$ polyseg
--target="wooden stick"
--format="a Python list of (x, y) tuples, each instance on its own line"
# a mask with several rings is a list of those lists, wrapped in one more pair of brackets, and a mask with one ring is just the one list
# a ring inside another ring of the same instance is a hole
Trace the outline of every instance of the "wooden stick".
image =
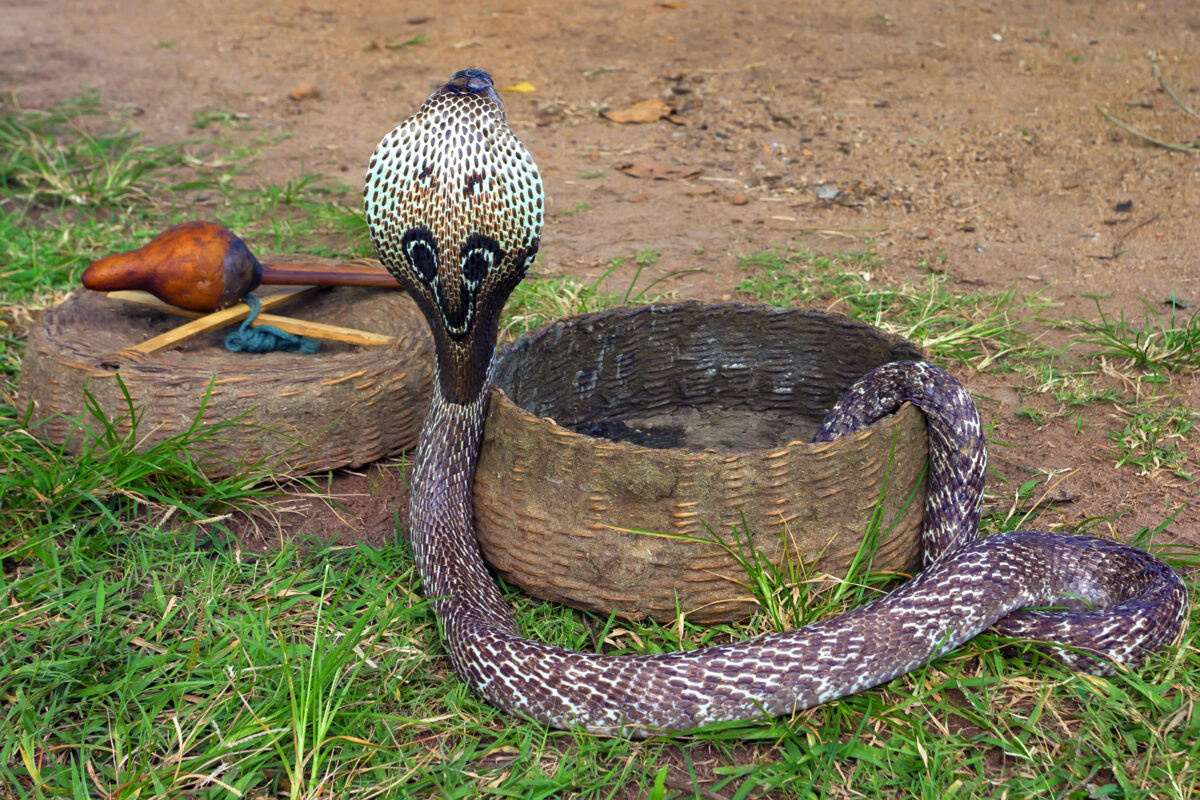
[[(240, 303), (230, 307), (204, 316), (127, 349), (138, 354), (145, 355), (167, 347), (179, 344), (189, 339), (242, 320), (250, 314), (251, 310), (247, 304)], [(318, 287), (296, 287), (291, 290), (267, 296), (260, 300), (261, 309), (268, 309), (317, 291)]]
[(258, 323), (269, 324), (293, 334), (363, 346), (386, 346), (395, 343), (394, 337), (363, 330), (271, 314), (260, 314), (250, 327), (256, 327)]
[[(260, 324), (268, 324), (290, 333), (327, 340), (365, 346), (386, 346), (395, 343), (394, 337), (357, 329), (277, 315), (261, 313), (250, 326), (256, 327)], [(202, 313), (180, 308), (163, 302), (148, 292), (129, 290), (107, 292), (107, 297), (149, 306), (168, 313), (195, 318), (209, 316)]]
[(399, 290), (402, 286), (391, 274), (381, 267), (341, 264), (331, 267), (326, 266), (264, 262), (262, 266), (263, 274), (262, 285), (288, 285), (305, 284), (325, 286), (345, 286), (392, 289)]

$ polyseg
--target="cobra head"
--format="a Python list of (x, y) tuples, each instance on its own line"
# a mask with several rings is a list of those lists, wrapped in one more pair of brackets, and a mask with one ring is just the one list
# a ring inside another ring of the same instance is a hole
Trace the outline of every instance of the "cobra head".
[(418, 111), (391, 131), (376, 148), (367, 170), (364, 192), (366, 219), (379, 259), (414, 298), (431, 327), (436, 344), (439, 382), (444, 397), (451, 402), (467, 403), (481, 392), (495, 346), (501, 308), (536, 256), (543, 224), (544, 194), (538, 168), (507, 124), (504, 107), (486, 71), (462, 70), (425, 100)]

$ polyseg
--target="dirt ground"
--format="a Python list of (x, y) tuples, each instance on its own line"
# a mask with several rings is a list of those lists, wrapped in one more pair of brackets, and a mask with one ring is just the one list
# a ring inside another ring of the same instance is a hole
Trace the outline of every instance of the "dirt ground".
[[(549, 198), (540, 272), (599, 276), (611, 260), (647, 248), (661, 252), (650, 277), (692, 267), (704, 270), (669, 282), (680, 297), (735, 299), (738, 254), (801, 245), (822, 251), (872, 248), (884, 259), (877, 280), (920, 279), (931, 265), (950, 274), (955, 291), (1041, 290), (1060, 305), (1042, 312), (1047, 318), (1096, 317), (1094, 294), (1108, 313), (1125, 312), (1141, 320), (1143, 297), (1162, 312), (1170, 295), (1200, 305), (1200, 157), (1148, 146), (1121, 132), (1097, 113), (1097, 103), (1164, 140), (1191, 141), (1200, 130), (1171, 104), (1151, 74), (1151, 51), (1158, 51), (1164, 73), (1193, 106), (1200, 105), (1200, 6), (1187, 2), (850, 2), (842, 3), (698, 2), (393, 2), (0, 0), (0, 88), (16, 90), (26, 108), (44, 106), (95, 86), (107, 106), (128, 110), (152, 143), (189, 138), (195, 112), (232, 111), (243, 117), (246, 137), (287, 131), (291, 137), (265, 150), (252, 180), (277, 183), (310, 171), (356, 186), (377, 140), (458, 68), (485, 67), (503, 88), (528, 82), (533, 91), (504, 93), (511, 123), (541, 167)], [(1075, 469), (1056, 489), (1062, 507), (1043, 523), (1112, 516), (1111, 532), (1126, 538), (1188, 503), (1165, 535), (1200, 543), (1197, 484), (1163, 470), (1145, 477), (1129, 466), (1117, 471), (1105, 431), (1116, 425), (1110, 405), (1085, 411), (1085, 431), (1076, 434), (1074, 416), (1039, 425), (1015, 415), (1016, 405), (1053, 412), (1048, 395), (1023, 396), (1008, 378), (966, 376), (999, 440), (1011, 444), (993, 457), (1001, 473), (1017, 479)], [(338, 524), (349, 536), (386, 537), (404, 490), (396, 481), (381, 489), (377, 478), (347, 481)], [(612, 122), (599, 114), (657, 98), (664, 118), (640, 124)], [(1179, 377), (1158, 391), (1200, 406), (1197, 380)], [(293, 518), (309, 519), (321, 502), (300, 498)], [(309, 82), (316, 94), (296, 101), (288, 93)], [(1047, 342), (1061, 344), (1065, 334), (1047, 329)]]

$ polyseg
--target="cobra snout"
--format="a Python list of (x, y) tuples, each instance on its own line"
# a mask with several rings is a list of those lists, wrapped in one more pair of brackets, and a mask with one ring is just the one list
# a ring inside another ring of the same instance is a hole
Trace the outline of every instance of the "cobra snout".
[(439, 93), (454, 94), (477, 94), (489, 97), (502, 106), (504, 106), (494, 88), (494, 83), (489, 73), (484, 70), (471, 68), (458, 71), (442, 88)]

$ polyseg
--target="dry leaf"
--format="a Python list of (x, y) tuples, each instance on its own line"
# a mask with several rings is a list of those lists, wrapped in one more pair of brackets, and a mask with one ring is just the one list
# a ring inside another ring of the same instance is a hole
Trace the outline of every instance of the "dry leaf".
[(507, 92), (529, 93), (535, 91), (535, 87), (530, 83), (526, 81), (521, 82), (510, 86), (500, 88), (500, 91)]
[(620, 123), (644, 123), (653, 122), (668, 116), (672, 113), (672, 109), (659, 98), (650, 98), (624, 108), (611, 110), (603, 112), (603, 116), (612, 121)]
[(133, 636), (131, 642), (135, 645), (149, 649), (161, 655), (165, 655), (169, 652), (168, 648), (150, 642), (138, 636)]
[(319, 90), (312, 82), (302, 82), (289, 92), (288, 97), (295, 101), (300, 101), (314, 98), (319, 96)]
[(657, 164), (628, 162), (615, 165), (616, 170), (632, 177), (662, 180), (677, 180), (695, 177), (701, 174), (702, 170), (693, 168), (675, 167)]

